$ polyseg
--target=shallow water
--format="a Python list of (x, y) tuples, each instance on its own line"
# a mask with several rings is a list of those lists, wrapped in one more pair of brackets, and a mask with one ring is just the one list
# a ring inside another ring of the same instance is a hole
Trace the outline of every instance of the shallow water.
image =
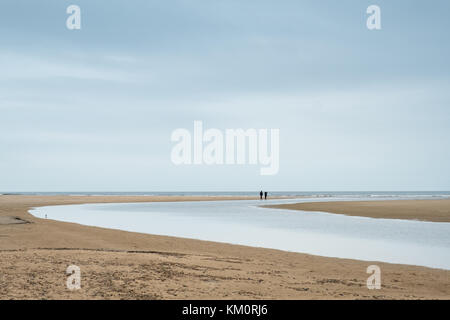
[(339, 198), (315, 199), (277, 200), (260, 201), (256, 200), (189, 202), (133, 203), (123, 204), (91, 204), (41, 207), (30, 211), (34, 216), (42, 218), (46, 215), (50, 219), (108, 228), (153, 234), (173, 236), (277, 249), (289, 251), (306, 253), (324, 256), (417, 265), (446, 269), (450, 269), (450, 223), (423, 222), (407, 220), (377, 219), (316, 212), (284, 210), (258, 207), (261, 203), (266, 204), (301, 202), (344, 200)]

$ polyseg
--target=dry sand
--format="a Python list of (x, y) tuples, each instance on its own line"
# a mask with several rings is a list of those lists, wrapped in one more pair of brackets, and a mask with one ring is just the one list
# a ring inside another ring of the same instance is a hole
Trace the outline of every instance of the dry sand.
[[(450, 271), (411, 266), (379, 263), (382, 273), (382, 290), (368, 290), (366, 286), (366, 269), (372, 262), (330, 258), (265, 249), (119, 231), (35, 218), (27, 212), (30, 207), (50, 205), (105, 202), (175, 201), (186, 200), (216, 200), (220, 198), (172, 197), (134, 197), (14, 196), (0, 196), (0, 216), (4, 223), (0, 225), (0, 299), (212, 299), (426, 299), (450, 299)], [(77, 291), (66, 290), (66, 268), (73, 263), (81, 268), (81, 289)], [(20, 219), (30, 223), (8, 224), (12, 220)]]
[(440, 200), (401, 200), (379, 201), (345, 201), (323, 202), (301, 203), (276, 205), (267, 207), (287, 209), (325, 212), (342, 214), (354, 216), (362, 216), (376, 218), (405, 219), (439, 222), (450, 222), (450, 199), (444, 199)]

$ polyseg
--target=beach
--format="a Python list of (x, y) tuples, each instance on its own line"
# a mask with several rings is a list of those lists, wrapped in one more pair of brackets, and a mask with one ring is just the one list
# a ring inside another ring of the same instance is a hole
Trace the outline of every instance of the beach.
[[(113, 196), (43, 196), (1, 195), (0, 200), (0, 299), (218, 299), (450, 299), (450, 271), (414, 266), (331, 258), (267, 249), (196, 240), (121, 231), (37, 218), (27, 212), (33, 207), (70, 204), (173, 201), (244, 200), (249, 197)], [(436, 221), (448, 221), (448, 200), (407, 200), (395, 202), (396, 210), (387, 209), (395, 201), (378, 201), (376, 210), (366, 204), (367, 211), (358, 209), (359, 214), (373, 217), (414, 219)], [(382, 272), (382, 290), (369, 290), (366, 286), (367, 275), (366, 268), (372, 264), (378, 265)], [(66, 268), (70, 265), (78, 265), (81, 270), (81, 290), (69, 291), (66, 287)], [(349, 207), (358, 205), (345, 202), (302, 204), (329, 207), (320, 207), (318, 211), (352, 214), (357, 212), (341, 208), (347, 203)], [(406, 214), (411, 208), (419, 208), (410, 217)]]
[(352, 216), (361, 216), (374, 218), (401, 219), (438, 222), (450, 222), (450, 199), (441, 199), (437, 200), (403, 200), (381, 201), (339, 201), (286, 204), (267, 207), (286, 209), (324, 212), (349, 215)]

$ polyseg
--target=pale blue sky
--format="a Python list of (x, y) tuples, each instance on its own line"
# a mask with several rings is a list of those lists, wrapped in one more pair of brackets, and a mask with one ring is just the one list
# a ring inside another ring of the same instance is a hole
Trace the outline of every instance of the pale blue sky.
[[(2, 0), (0, 4), (0, 191), (147, 191), (250, 190), (262, 188), (272, 190), (450, 190), (450, 80), (449, 1), (333, 1), (190, 0), (182, 1), (60, 1)], [(178, 127), (192, 129), (194, 120), (202, 120), (206, 128), (280, 128), (280, 174), (273, 176), (259, 176), (259, 166), (174, 166), (170, 160), (171, 132)], [(366, 9), (371, 3), (381, 6), (382, 30), (370, 32), (366, 27)], [(74, 3), (81, 7), (82, 30), (71, 31), (66, 28), (66, 7)]]

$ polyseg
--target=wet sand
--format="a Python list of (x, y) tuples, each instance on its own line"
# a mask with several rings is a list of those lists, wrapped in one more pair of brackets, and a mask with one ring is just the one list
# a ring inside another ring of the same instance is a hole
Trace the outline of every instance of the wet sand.
[(378, 201), (344, 201), (322, 202), (288, 204), (276, 205), (267, 207), (296, 210), (315, 211), (342, 214), (353, 216), (360, 216), (376, 218), (401, 219), (407, 219), (424, 221), (443, 222), (450, 222), (450, 199), (442, 199), (438, 200), (400, 200)]
[[(36, 218), (27, 212), (31, 207), (53, 205), (88, 203), (168, 201), (216, 200), (237, 199), (234, 197), (200, 197), (84, 196), (4, 196), (0, 197), (0, 258), (0, 299), (431, 299), (450, 299), (450, 271), (411, 266), (330, 258), (273, 250), (170, 237), (124, 232)], [(367, 274), (366, 269), (371, 263), (380, 266), (382, 274), (382, 290), (369, 290), (366, 286)], [(66, 287), (66, 268), (70, 265), (78, 265), (81, 270), (81, 290), (69, 291)], [(7, 223), (18, 219), (29, 223), (15, 224)]]

